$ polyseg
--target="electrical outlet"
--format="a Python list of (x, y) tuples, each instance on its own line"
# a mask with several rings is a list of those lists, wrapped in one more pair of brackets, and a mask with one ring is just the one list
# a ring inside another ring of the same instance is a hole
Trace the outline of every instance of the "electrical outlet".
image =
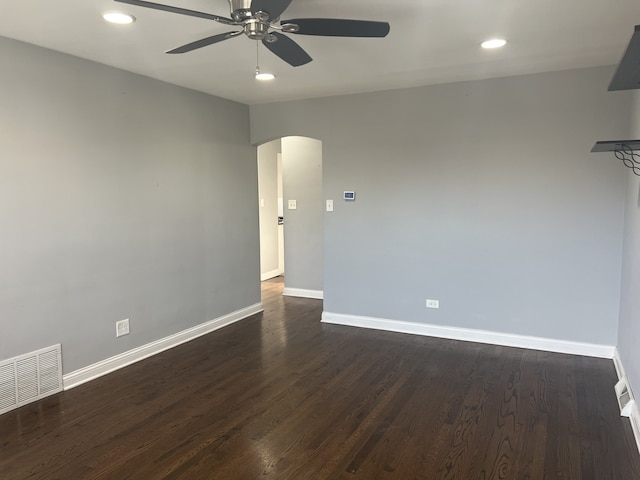
[(129, 322), (129, 319), (127, 319), (116, 322), (116, 337), (119, 337), (130, 334)]
[(439, 300), (430, 299), (426, 299), (426, 308), (435, 309), (439, 309)]

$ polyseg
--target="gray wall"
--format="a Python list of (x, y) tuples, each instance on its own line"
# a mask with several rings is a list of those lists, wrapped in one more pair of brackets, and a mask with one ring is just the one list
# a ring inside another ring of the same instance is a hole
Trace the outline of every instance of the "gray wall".
[[(628, 178), (626, 204), (623, 266), (622, 275), (622, 287), (618, 347), (618, 351), (631, 385), (635, 389), (636, 399), (640, 393), (640, 293), (640, 177), (636, 176), (629, 170), (627, 174)], [(630, 138), (640, 138), (640, 94), (636, 93), (634, 97), (632, 113), (632, 130)], [(618, 163), (611, 154), (609, 161)]]
[[(357, 190), (355, 203), (336, 202), (334, 215), (325, 215), (324, 243), (325, 311), (611, 345), (616, 345), (619, 308), (623, 219), (626, 172), (619, 164), (588, 152), (596, 139), (616, 138), (628, 132), (628, 95), (606, 93), (613, 68), (598, 68), (434, 86), (386, 92), (251, 106), (252, 141), (256, 143), (288, 135), (303, 135), (323, 140), (324, 198), (340, 198), (342, 190)], [(426, 310), (425, 298), (440, 299), (441, 310)]]
[[(65, 373), (248, 306), (260, 302), (256, 152), (249, 142), (249, 107), (7, 39), (0, 39), (0, 57), (3, 61), (0, 94), (0, 358), (6, 358), (62, 342)], [(131, 335), (115, 339), (115, 321), (130, 318)]]
[[(285, 288), (291, 288), (321, 291), (323, 287), (323, 226), (322, 165), (323, 161), (322, 142), (311, 138), (295, 137), (282, 138), (282, 162), (285, 224), (284, 222)], [(288, 200), (297, 200), (297, 210), (288, 210)]]
[(258, 147), (258, 174), (260, 207), (259, 211), (260, 225), (260, 255), (261, 275), (271, 277), (274, 272), (280, 272), (278, 211), (278, 172), (277, 157), (281, 150), (281, 140), (274, 140)]

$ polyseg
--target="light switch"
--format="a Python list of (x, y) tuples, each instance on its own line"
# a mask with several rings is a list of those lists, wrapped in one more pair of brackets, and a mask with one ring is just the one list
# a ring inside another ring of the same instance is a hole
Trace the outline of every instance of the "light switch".
[(265, 199), (263, 198), (261, 199), (260, 200), (260, 207), (265, 207)]
[(333, 212), (334, 208), (333, 207), (333, 200), (326, 200), (326, 211), (329, 212)]
[(297, 201), (295, 200), (288, 200), (288, 209), (291, 210), (296, 210), (297, 208)]

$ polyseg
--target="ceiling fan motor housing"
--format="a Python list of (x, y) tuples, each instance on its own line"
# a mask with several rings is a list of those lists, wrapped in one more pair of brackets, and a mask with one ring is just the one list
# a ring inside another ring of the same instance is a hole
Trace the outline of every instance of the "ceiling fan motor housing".
[(262, 40), (266, 38), (268, 33), (269, 28), (269, 24), (255, 19), (251, 19), (246, 22), (244, 26), (244, 31), (246, 35), (250, 38), (254, 40)]

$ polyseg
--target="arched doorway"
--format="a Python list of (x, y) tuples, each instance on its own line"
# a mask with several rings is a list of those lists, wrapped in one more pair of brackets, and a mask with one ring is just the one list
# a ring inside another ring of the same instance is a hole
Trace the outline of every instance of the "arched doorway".
[[(322, 183), (322, 142), (311, 138), (294, 136), (278, 139), (258, 146), (258, 162), (260, 215), (261, 277), (263, 281), (286, 272), (284, 295), (323, 298), (323, 219), (324, 205)], [(284, 225), (278, 225), (278, 217), (283, 217)]]

